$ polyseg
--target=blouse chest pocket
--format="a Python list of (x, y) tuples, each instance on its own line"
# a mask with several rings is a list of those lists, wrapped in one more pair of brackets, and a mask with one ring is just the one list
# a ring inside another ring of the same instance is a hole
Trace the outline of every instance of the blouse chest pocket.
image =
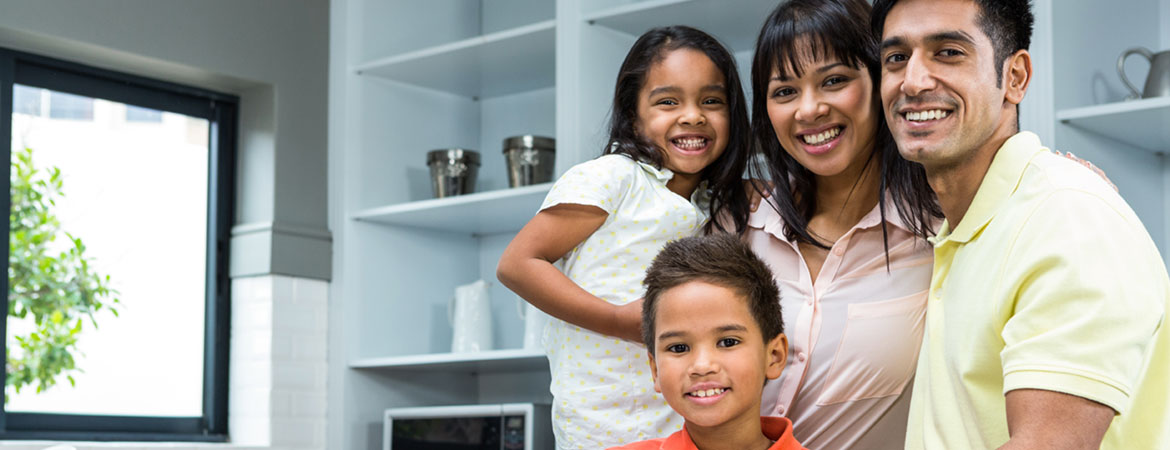
[(817, 402), (818, 406), (901, 394), (914, 373), (923, 335), (927, 290), (905, 297), (866, 303), (849, 304), (845, 329)]

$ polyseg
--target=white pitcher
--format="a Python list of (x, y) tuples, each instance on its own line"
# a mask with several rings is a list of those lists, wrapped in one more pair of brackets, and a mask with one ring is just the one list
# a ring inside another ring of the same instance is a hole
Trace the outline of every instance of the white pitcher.
[(525, 323), (523, 339), (523, 349), (539, 349), (543, 345), (541, 343), (544, 327), (549, 316), (545, 313), (521, 298), (517, 295), (517, 311), (520, 317)]
[(452, 345), (451, 351), (455, 353), (472, 352), (491, 350), (494, 346), (492, 328), (491, 305), (487, 282), (482, 279), (472, 283), (460, 286), (455, 289), (455, 295), (449, 304), (448, 311), (449, 322), (453, 328)]

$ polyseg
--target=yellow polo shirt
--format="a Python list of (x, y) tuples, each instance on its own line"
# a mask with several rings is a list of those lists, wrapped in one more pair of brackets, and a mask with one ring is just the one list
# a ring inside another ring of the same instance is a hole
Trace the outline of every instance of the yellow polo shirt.
[(1170, 335), (1163, 326), (1170, 296), (1170, 282), (1162, 259), (1143, 225), (1124, 200), (1096, 174), (1043, 148), (1037, 136), (1024, 131), (1007, 140), (996, 155), (966, 215), (954, 229), (946, 222), (935, 239), (934, 269), (928, 302), (925, 334), (912, 395), (906, 447), (935, 449), (996, 448), (1009, 440), (1004, 395), (1013, 389), (1030, 388), (1069, 393), (1110, 406), (1118, 413), (1107, 432), (1102, 449), (1170, 449)]

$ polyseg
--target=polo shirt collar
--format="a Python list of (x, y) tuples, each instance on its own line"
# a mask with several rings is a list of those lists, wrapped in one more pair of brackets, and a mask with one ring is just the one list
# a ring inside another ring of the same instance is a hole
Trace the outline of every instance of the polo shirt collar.
[(1025, 131), (1018, 133), (1005, 141), (996, 154), (970, 205), (963, 218), (953, 229), (948, 220), (944, 222), (938, 234), (929, 240), (936, 246), (946, 241), (953, 241), (957, 243), (967, 243), (976, 236), (993, 218), (1003, 204), (1016, 189), (1030, 160), (1038, 153), (1047, 151), (1041, 144), (1038, 136), (1033, 133)]
[[(773, 197), (766, 198), (766, 204), (761, 204), (757, 210), (749, 216), (748, 227), (760, 229), (783, 241), (791, 243), (784, 233), (785, 222), (779, 213)], [(892, 197), (887, 190), (884, 201), (886, 207), (885, 216), (886, 222), (898, 228), (911, 232), (899, 213)], [(880, 226), (882, 217), (879, 205), (875, 205), (873, 209), (864, 216), (851, 228), (856, 229), (866, 229)]]

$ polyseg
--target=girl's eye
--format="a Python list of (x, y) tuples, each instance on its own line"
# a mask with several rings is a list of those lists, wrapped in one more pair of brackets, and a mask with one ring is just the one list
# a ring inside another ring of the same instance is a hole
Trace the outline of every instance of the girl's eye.
[(718, 343), (720, 347), (732, 347), (739, 344), (741, 342), (737, 339), (733, 338), (723, 338)]
[(673, 344), (666, 347), (666, 351), (673, 353), (681, 353), (685, 352), (689, 349), (687, 345), (683, 344)]
[(670, 106), (677, 105), (676, 101), (672, 99), (663, 99), (658, 101), (654, 104), (659, 105), (665, 105)]
[(708, 98), (703, 101), (703, 104), (723, 104), (726, 102), (721, 98)]

